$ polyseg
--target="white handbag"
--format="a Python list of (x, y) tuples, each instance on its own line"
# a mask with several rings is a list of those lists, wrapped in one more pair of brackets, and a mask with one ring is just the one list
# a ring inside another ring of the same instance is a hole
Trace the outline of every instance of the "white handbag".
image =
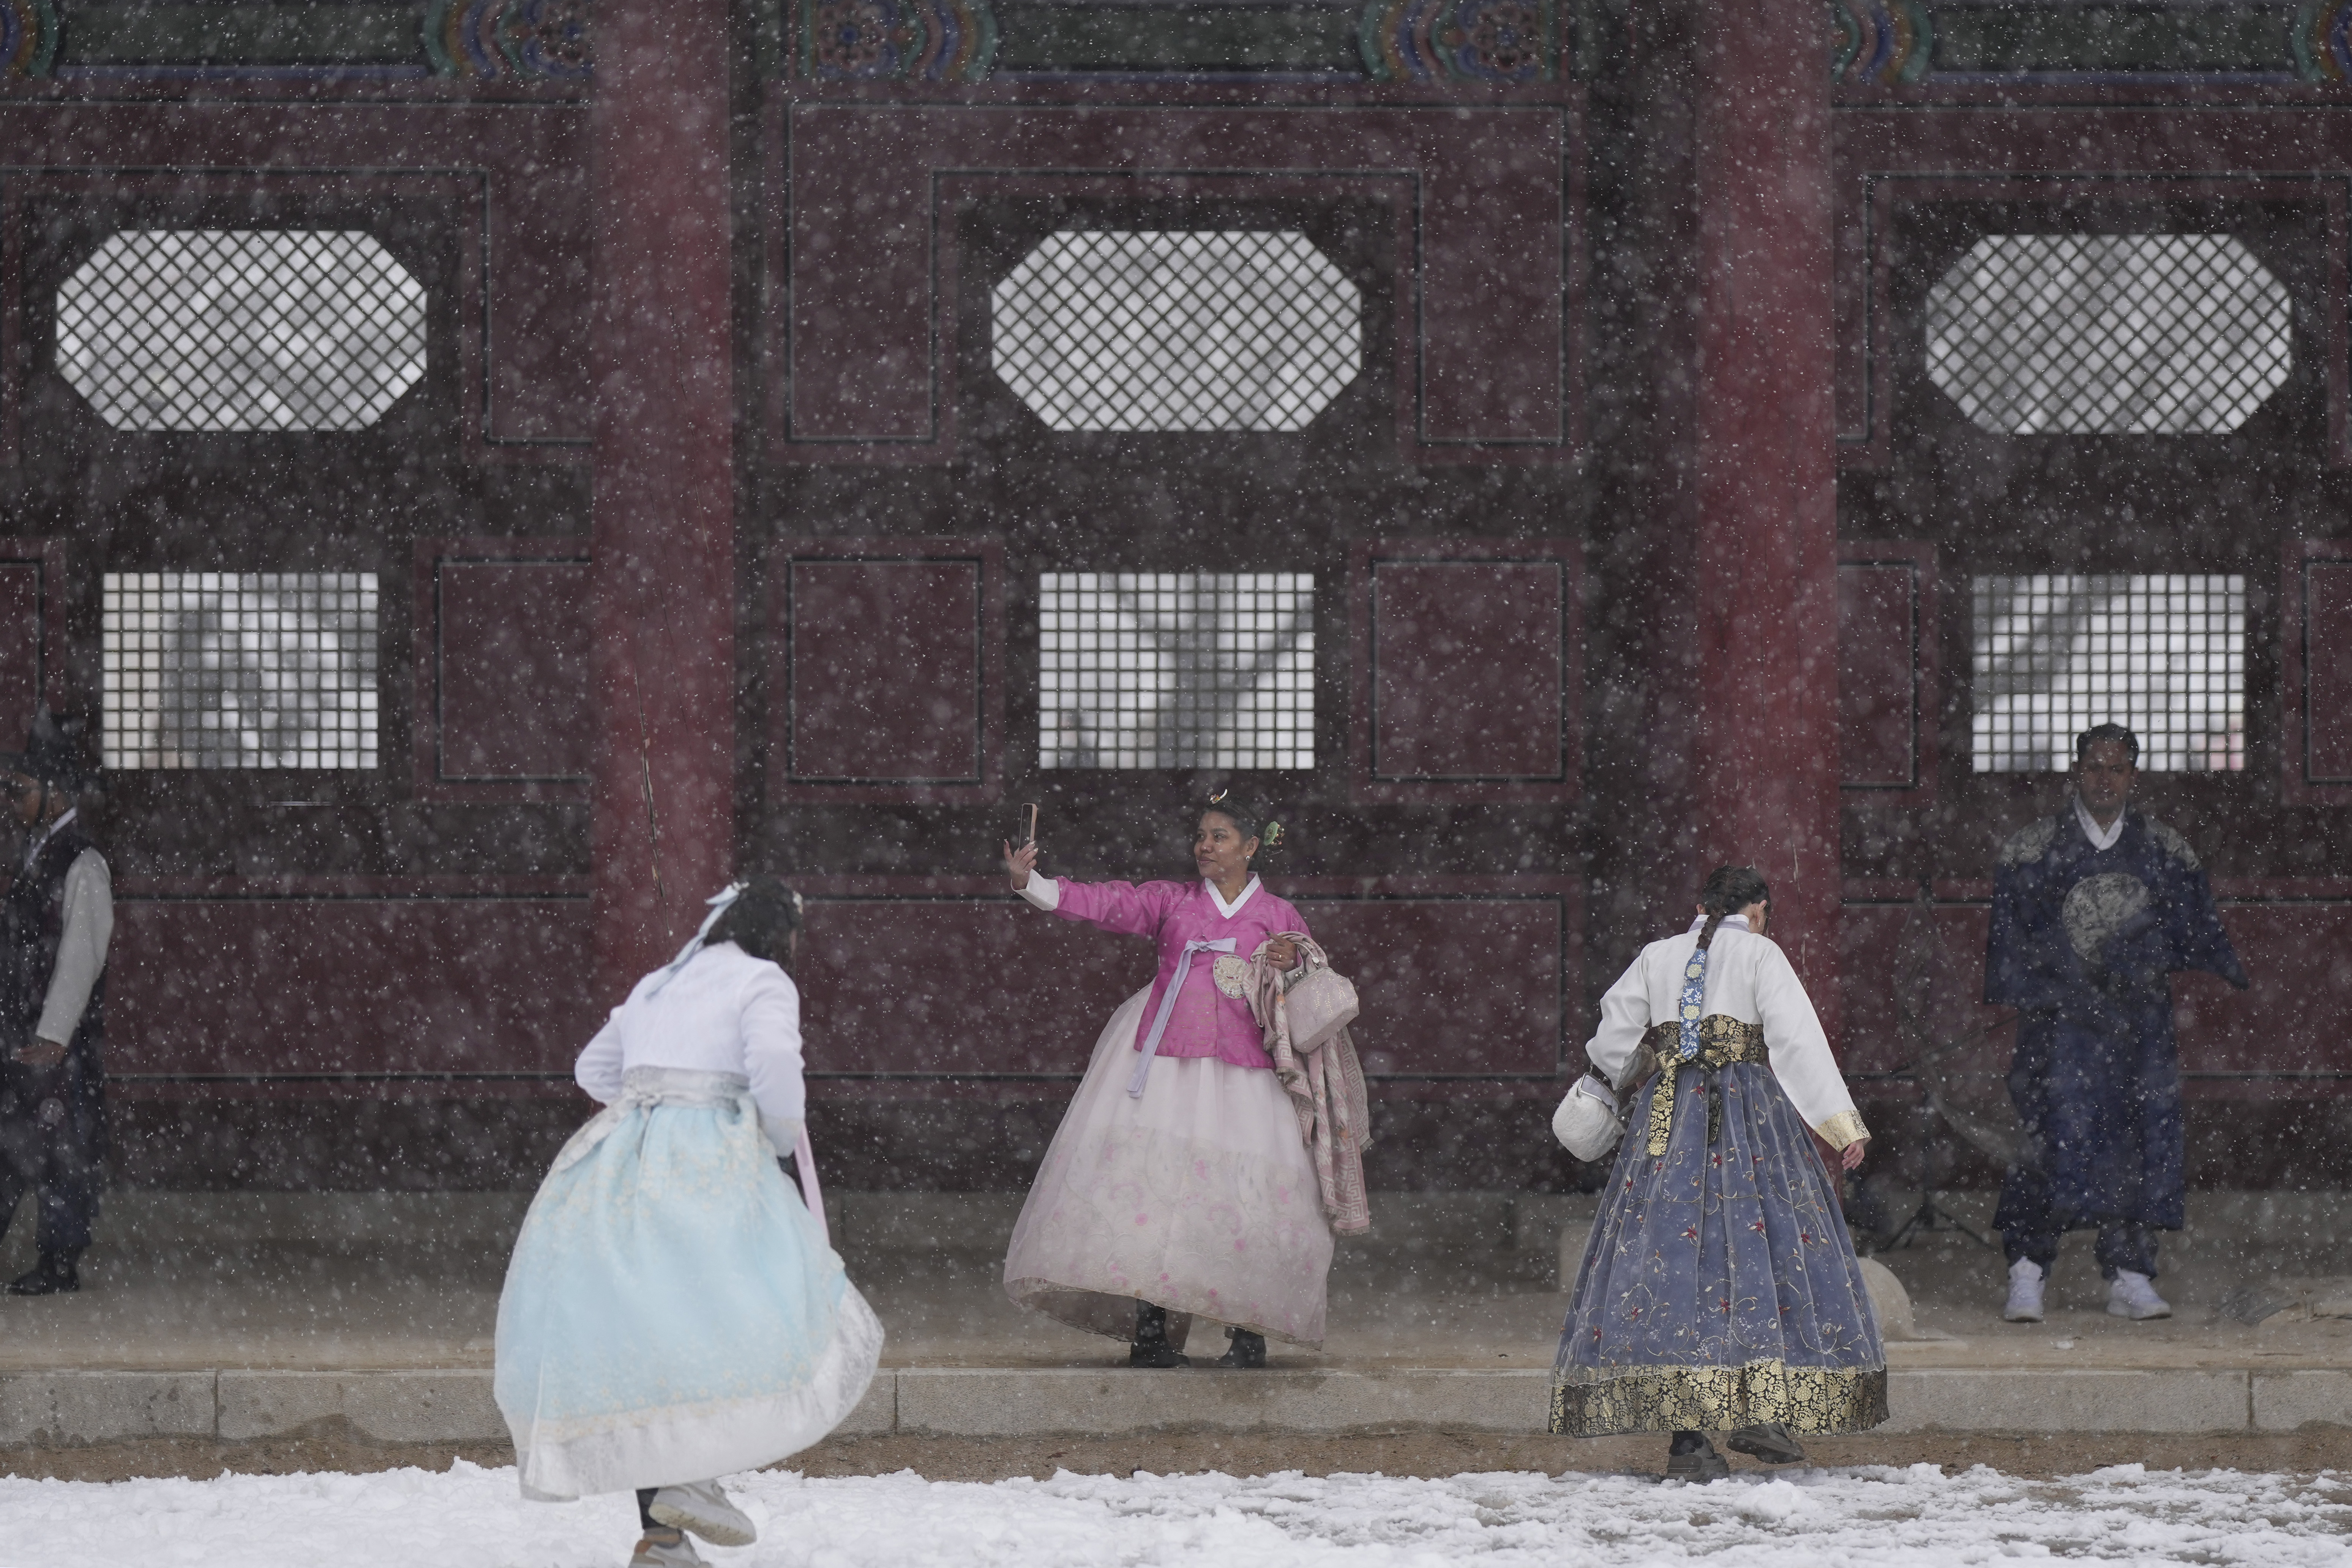
[(1588, 1073), (1572, 1085), (1555, 1113), (1550, 1125), (1556, 1138), (1577, 1160), (1588, 1163), (1598, 1163), (1614, 1148), (1625, 1130), (1613, 1093)]
[(1299, 972), (1284, 983), (1283, 996), (1294, 1049), (1303, 1056), (1326, 1044), (1360, 1014), (1360, 1001), (1352, 983), (1331, 968), (1324, 949), (1302, 932), (1276, 933), (1293, 942), (1300, 951)]

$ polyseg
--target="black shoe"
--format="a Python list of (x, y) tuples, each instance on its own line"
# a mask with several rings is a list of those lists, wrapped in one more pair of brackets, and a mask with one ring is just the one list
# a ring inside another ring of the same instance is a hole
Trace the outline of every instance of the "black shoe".
[(1229, 1349), (1214, 1363), (1216, 1366), (1227, 1368), (1263, 1369), (1266, 1364), (1266, 1344), (1263, 1334), (1242, 1329), (1228, 1329), (1227, 1333), (1231, 1342)]
[(1795, 1437), (1780, 1423), (1764, 1423), (1739, 1428), (1727, 1436), (1727, 1447), (1748, 1455), (1767, 1464), (1780, 1465), (1806, 1463), (1806, 1455)]
[(9, 1294), (20, 1296), (39, 1296), (79, 1291), (79, 1288), (75, 1255), (68, 1254), (43, 1254), (34, 1268), (10, 1282), (6, 1289)]
[(1164, 1309), (1139, 1301), (1136, 1330), (1129, 1355), (1129, 1367), (1165, 1369), (1190, 1366), (1189, 1358), (1174, 1348), (1167, 1337), (1167, 1312)]
[(1677, 1433), (1670, 1450), (1666, 1469), (1666, 1478), (1695, 1483), (1703, 1483), (1727, 1478), (1731, 1472), (1728, 1464), (1702, 1433)]

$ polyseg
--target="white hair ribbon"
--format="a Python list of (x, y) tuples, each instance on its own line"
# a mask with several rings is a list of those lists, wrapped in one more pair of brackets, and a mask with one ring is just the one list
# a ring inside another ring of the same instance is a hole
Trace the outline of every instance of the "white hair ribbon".
[(746, 880), (732, 883), (705, 901), (709, 912), (701, 923), (693, 938), (688, 941), (662, 973), (662, 976), (646, 994), (649, 997), (659, 993), (707, 944), (709, 934), (725, 912), (750, 885)]

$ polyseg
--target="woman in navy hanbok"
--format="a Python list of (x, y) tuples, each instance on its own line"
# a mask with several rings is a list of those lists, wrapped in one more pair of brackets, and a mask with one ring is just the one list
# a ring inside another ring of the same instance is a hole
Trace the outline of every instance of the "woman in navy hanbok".
[(1727, 1431), (1731, 1447), (1777, 1464), (1803, 1459), (1797, 1436), (1864, 1431), (1886, 1419), (1885, 1357), (1874, 1313), (1814, 1133), (1856, 1165), (1867, 1137), (1808, 996), (1780, 949), (1764, 936), (1769, 888), (1751, 868), (1722, 867), (1708, 879), (1690, 931), (1649, 945), (1603, 998), (1600, 1026), (1586, 1049), (1601, 1094), (1634, 1089), (1628, 1126), (1583, 1258), (1556, 1366), (1549, 1430), (1578, 1436), (1671, 1431), (1668, 1475), (1701, 1480), (1728, 1473), (1706, 1433)]

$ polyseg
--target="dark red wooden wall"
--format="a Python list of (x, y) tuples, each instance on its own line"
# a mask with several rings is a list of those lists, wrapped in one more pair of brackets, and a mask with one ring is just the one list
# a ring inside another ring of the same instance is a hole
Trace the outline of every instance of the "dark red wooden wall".
[[(1109, 1006), (1150, 973), (1143, 948), (1034, 916), (996, 885), (993, 847), (1036, 800), (1052, 869), (1087, 876), (1181, 875), (1183, 822), (1209, 772), (1074, 773), (1037, 765), (1037, 577), (1051, 570), (1305, 572), (1317, 583), (1317, 768), (1245, 779), (1294, 823), (1294, 847), (1270, 872), (1365, 988), (1361, 1046), (1392, 1126), (1383, 1181), (1557, 1185), (1588, 1179), (1545, 1145), (1542, 1110), (1577, 1065), (1597, 990), (1686, 904), (1702, 839), (1668, 822), (1710, 786), (1700, 627), (1663, 587), (1696, 550), (1735, 588), (1739, 552), (1670, 497), (1740, 485), (1738, 446), (1679, 446), (1704, 353), (1680, 301), (1755, 259), (1719, 229), (1741, 195), (1707, 162), (1708, 228), (1687, 212), (1696, 130), (1640, 78), (1595, 68), (1517, 83), (1130, 79), (851, 82), (747, 71), (730, 87), (733, 469), (732, 731), (698, 738), (726, 758), (737, 859), (789, 870), (809, 892), (811, 1064), (855, 1181), (1016, 1182), (1028, 1153), (987, 1152), (995, 1105), (1051, 1120)], [(382, 767), (368, 774), (122, 773), (102, 801), (122, 905), (112, 1065), (127, 1094), (169, 1109), (197, 1095), (400, 1097), (443, 1107), (524, 1093), (570, 1117), (569, 1059), (628, 976), (600, 965), (598, 781), (653, 773), (679, 668), (599, 646), (593, 439), (591, 369), (599, 185), (586, 88), (440, 80), (199, 86), (0, 83), (0, 746), (42, 701), (95, 705), (100, 575), (113, 570), (368, 570), (383, 593)], [(1835, 582), (1838, 884), (1789, 938), (1890, 1149), (1914, 1138), (1912, 1057), (1996, 1021), (1979, 1003), (1985, 900), (1999, 839), (2063, 796), (2054, 778), (1975, 774), (1969, 764), (1969, 579), (1984, 571), (2232, 571), (2250, 580), (2248, 769), (2146, 779), (2143, 801), (2203, 852), (2256, 988), (2183, 984), (2182, 1049), (2212, 1127), (2342, 1095), (2352, 966), (2327, 957), (2352, 904), (2352, 440), (2347, 437), (2352, 101), (2334, 89), (2010, 90), (1930, 84), (1838, 89), (1829, 101), (1827, 306), (1838, 460)], [(374, 430), (334, 437), (143, 437), (108, 430), (53, 370), (56, 285), (114, 229), (184, 226), (363, 227), (428, 286), (428, 375)], [(2229, 231), (2255, 247), (2296, 300), (2294, 377), (2242, 433), (2197, 438), (1997, 438), (1969, 426), (1920, 368), (1925, 291), (1977, 236), (2021, 229)], [(1065, 226), (1297, 227), (1363, 293), (1363, 372), (1298, 436), (1054, 435), (989, 370), (987, 290), (1045, 236)], [(1785, 389), (1708, 417), (1731, 429), (1774, 427)], [(1959, 1058), (1989, 1094), (2006, 1057), (1997, 1026)], [(688, 925), (707, 888), (662, 885), (662, 919)], [(1738, 607), (1754, 626), (1805, 610), (1778, 599)]]
[[(2352, 768), (2352, 605), (2335, 573), (2346, 548), (2346, 195), (2352, 172), (2352, 118), (2326, 93), (2291, 88), (2186, 100), (2119, 85), (2079, 100), (2051, 88), (2014, 89), (1998, 102), (1961, 87), (1848, 89), (1836, 114), (1837, 278), (1845, 900), (1841, 942), (1846, 1062), (1890, 1120), (1908, 1113), (1918, 1090), (1899, 1073), (1928, 1047), (1960, 1040), (1949, 1062), (1979, 1103), (1999, 1106), (2011, 1035), (1979, 1000), (1990, 880), (2000, 839), (2066, 798), (2054, 776), (1975, 773), (1969, 766), (1969, 581), (1979, 572), (2228, 572), (2248, 581), (2247, 767), (2241, 773), (2142, 775), (2137, 804), (2186, 833), (2205, 863), (2255, 987), (2243, 994), (2203, 976), (2176, 985), (2199, 1179), (2236, 1184), (2274, 1178), (2280, 1143), (2324, 1142), (2352, 1071), (2336, 1023), (2352, 1011), (2352, 965), (2331, 956), (2352, 914), (2352, 842), (2342, 814)], [(2209, 437), (1995, 437), (1974, 428), (1925, 377), (1921, 335), (1924, 296), (1942, 270), (1986, 232), (2231, 232), (2253, 249), (2293, 296), (2295, 368), (2286, 385), (2237, 433)], [(1925, 1026), (1906, 1021), (1906, 986), (1934, 998)]]

